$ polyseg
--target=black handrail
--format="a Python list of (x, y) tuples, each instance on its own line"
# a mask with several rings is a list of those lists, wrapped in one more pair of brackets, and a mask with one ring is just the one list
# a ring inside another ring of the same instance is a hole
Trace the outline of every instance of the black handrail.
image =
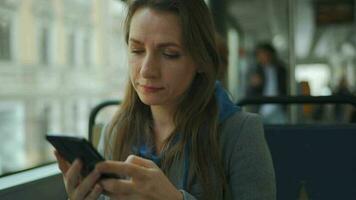
[(356, 96), (352, 96), (332, 95), (330, 96), (286, 96), (268, 97), (264, 96), (256, 97), (248, 97), (241, 100), (237, 102), (237, 105), (242, 106), (250, 105), (271, 104), (348, 104), (352, 105), (356, 108)]
[(100, 103), (91, 110), (89, 118), (88, 131), (89, 133), (88, 138), (90, 142), (92, 142), (93, 132), (93, 127), (95, 123), (95, 120), (96, 116), (101, 109), (107, 106), (120, 105), (121, 103), (121, 101), (117, 100), (111, 100)]
[[(356, 108), (356, 96), (341, 96), (333, 95), (331, 96), (287, 96), (267, 97), (263, 96), (257, 97), (251, 97), (245, 98), (237, 102), (236, 105), (241, 106), (251, 105), (270, 104), (348, 104), (352, 105)], [(120, 105), (122, 101), (116, 100), (110, 100), (101, 103), (94, 107), (90, 113), (88, 131), (89, 129), (89, 141), (92, 141), (93, 127), (95, 120), (96, 116), (101, 109), (107, 106)]]

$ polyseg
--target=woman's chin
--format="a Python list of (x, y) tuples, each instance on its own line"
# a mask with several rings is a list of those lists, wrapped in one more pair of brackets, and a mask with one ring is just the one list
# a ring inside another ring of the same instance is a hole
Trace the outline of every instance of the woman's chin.
[(140, 98), (141, 102), (145, 104), (145, 105), (152, 106), (162, 105), (163, 101), (162, 103), (162, 99), (150, 98)]

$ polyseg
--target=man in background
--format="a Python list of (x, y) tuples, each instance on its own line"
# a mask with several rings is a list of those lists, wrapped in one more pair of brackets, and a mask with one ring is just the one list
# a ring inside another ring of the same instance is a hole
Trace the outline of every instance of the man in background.
[[(282, 96), (287, 94), (287, 75), (286, 68), (278, 58), (276, 51), (272, 45), (268, 43), (260, 43), (256, 48), (256, 52), (257, 66), (251, 74), (249, 81), (249, 86), (247, 90), (247, 96), (251, 97), (266, 96)], [(269, 104), (257, 107), (256, 111), (262, 115), (266, 123), (283, 123), (286, 121), (285, 110), (282, 106), (275, 104)]]

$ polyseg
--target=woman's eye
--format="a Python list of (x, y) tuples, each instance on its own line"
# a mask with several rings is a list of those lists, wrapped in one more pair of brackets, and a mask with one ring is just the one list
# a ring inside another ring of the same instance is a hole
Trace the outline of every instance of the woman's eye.
[(130, 52), (134, 54), (140, 54), (144, 53), (144, 50), (140, 49), (131, 49)]
[(163, 55), (169, 59), (178, 59), (180, 56), (180, 54), (178, 53), (164, 52), (163, 51)]

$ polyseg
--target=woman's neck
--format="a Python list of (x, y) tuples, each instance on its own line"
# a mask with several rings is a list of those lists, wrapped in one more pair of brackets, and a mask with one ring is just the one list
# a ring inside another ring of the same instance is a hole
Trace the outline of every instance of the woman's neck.
[(169, 108), (160, 106), (151, 106), (151, 109), (153, 121), (153, 129), (155, 141), (156, 148), (156, 152), (159, 153), (162, 149), (167, 138), (169, 138), (173, 131), (175, 127), (173, 119), (174, 109)]

